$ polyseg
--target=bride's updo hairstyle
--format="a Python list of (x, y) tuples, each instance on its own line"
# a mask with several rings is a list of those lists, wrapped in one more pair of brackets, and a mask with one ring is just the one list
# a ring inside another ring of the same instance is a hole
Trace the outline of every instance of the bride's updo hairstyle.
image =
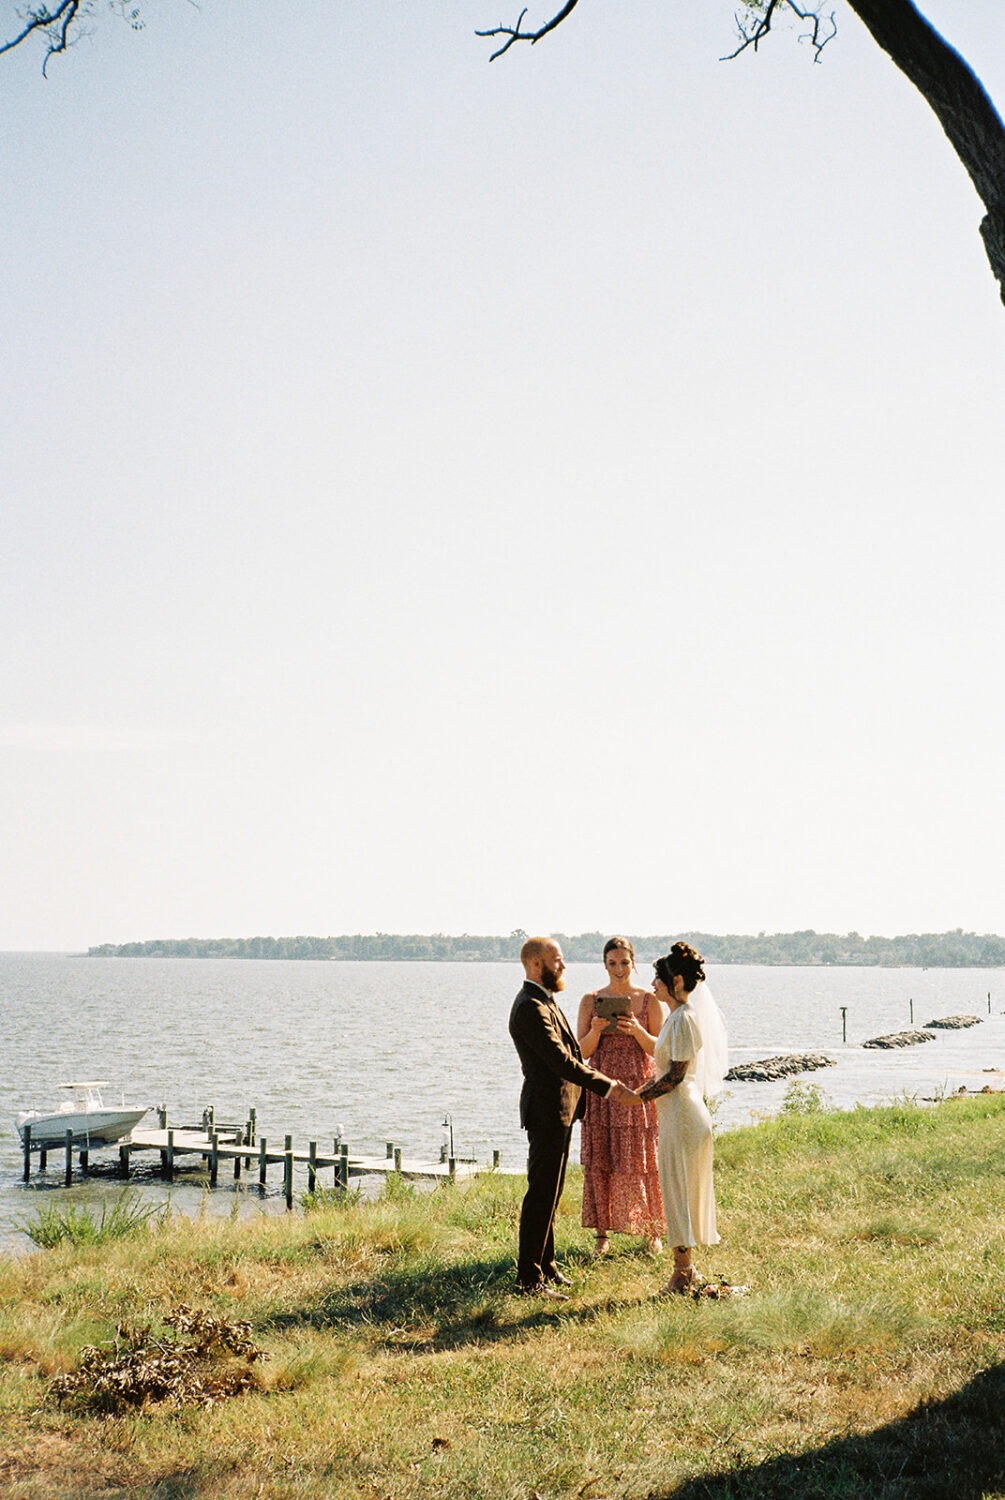
[(682, 977), (685, 991), (690, 994), (696, 987), (698, 983), (705, 980), (702, 956), (689, 944), (680, 941), (673, 944), (670, 954), (656, 960), (654, 967), (657, 976), (672, 993), (673, 987), (673, 977), (678, 974)]

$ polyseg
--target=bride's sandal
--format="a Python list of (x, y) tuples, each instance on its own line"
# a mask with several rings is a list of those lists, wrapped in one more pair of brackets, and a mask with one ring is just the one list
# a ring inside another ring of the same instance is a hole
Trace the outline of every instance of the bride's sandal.
[(703, 1281), (700, 1275), (694, 1267), (690, 1267), (685, 1270), (676, 1270), (670, 1279), (661, 1290), (661, 1295), (697, 1295), (703, 1285)]
[(703, 1279), (691, 1262), (689, 1250), (684, 1247), (677, 1247), (674, 1252), (675, 1266), (673, 1274), (669, 1281), (661, 1290), (661, 1295), (697, 1295), (703, 1284)]
[(595, 1250), (595, 1255), (600, 1256), (607, 1255), (610, 1250), (610, 1246), (609, 1239), (606, 1233), (599, 1233), (596, 1235)]

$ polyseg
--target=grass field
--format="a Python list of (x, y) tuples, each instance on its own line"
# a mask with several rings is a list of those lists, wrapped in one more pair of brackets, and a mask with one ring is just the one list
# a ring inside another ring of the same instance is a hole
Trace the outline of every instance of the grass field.
[(595, 1264), (579, 1220), (580, 1176), (571, 1174), (559, 1229), (559, 1245), (574, 1285), (569, 1303), (549, 1305), (510, 1295), (521, 1179), (493, 1177), (417, 1195), (395, 1181), (379, 1202), (318, 1205), (285, 1218), (158, 1220), (126, 1198), (109, 1235), (97, 1240), (69, 1218), (62, 1237), (58, 1206), (38, 1230), (50, 1248), (0, 1262), (0, 1497), (19, 1500), (130, 1496), (150, 1500), (337, 1497), (358, 1500), (662, 1497), (976, 1500), (1005, 1493), (1005, 1096), (830, 1114), (814, 1107), (720, 1137), (715, 1151), (722, 1245), (697, 1257), (704, 1274), (750, 1286), (749, 1296), (724, 1302), (660, 1298), (671, 1257), (652, 1258), (639, 1242), (615, 1238), (613, 1255)]

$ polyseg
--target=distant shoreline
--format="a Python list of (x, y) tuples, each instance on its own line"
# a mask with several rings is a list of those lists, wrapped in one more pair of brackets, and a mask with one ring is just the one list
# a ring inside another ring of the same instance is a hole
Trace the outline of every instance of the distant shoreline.
[[(682, 938), (697, 947), (710, 965), (742, 964), (780, 967), (1005, 968), (1005, 938), (991, 934), (980, 935), (956, 930), (946, 933), (863, 938), (859, 933), (831, 934), (806, 930), (790, 933), (746, 935), (721, 935), (694, 932), (657, 935), (630, 935), (639, 962), (650, 962)], [(516, 931), (506, 935), (389, 934), (385, 933), (330, 936), (161, 939), (93, 946), (75, 957), (225, 958), (346, 962), (515, 962), (526, 933)], [(607, 934), (592, 932), (575, 935), (553, 934), (562, 946), (567, 962), (599, 962)]]

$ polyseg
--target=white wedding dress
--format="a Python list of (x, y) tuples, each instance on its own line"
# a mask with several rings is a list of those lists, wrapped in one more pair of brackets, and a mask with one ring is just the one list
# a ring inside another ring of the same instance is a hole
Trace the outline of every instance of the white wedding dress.
[(697, 1015), (704, 1013), (700, 1002), (696, 1009), (692, 999), (671, 1012), (658, 1037), (654, 1052), (657, 1077), (668, 1071), (672, 1062), (687, 1061), (687, 1068), (682, 1080), (672, 1091), (657, 1098), (656, 1106), (659, 1128), (658, 1167), (666, 1221), (668, 1244), (674, 1247), (712, 1246), (718, 1243), (713, 1176), (713, 1135), (711, 1118), (704, 1102), (703, 1089), (712, 1094), (721, 1086), (725, 1059), (725, 1030), (710, 995), (702, 998), (713, 1007), (721, 1036), (709, 1025), (709, 1057), (703, 1057), (704, 1043)]

